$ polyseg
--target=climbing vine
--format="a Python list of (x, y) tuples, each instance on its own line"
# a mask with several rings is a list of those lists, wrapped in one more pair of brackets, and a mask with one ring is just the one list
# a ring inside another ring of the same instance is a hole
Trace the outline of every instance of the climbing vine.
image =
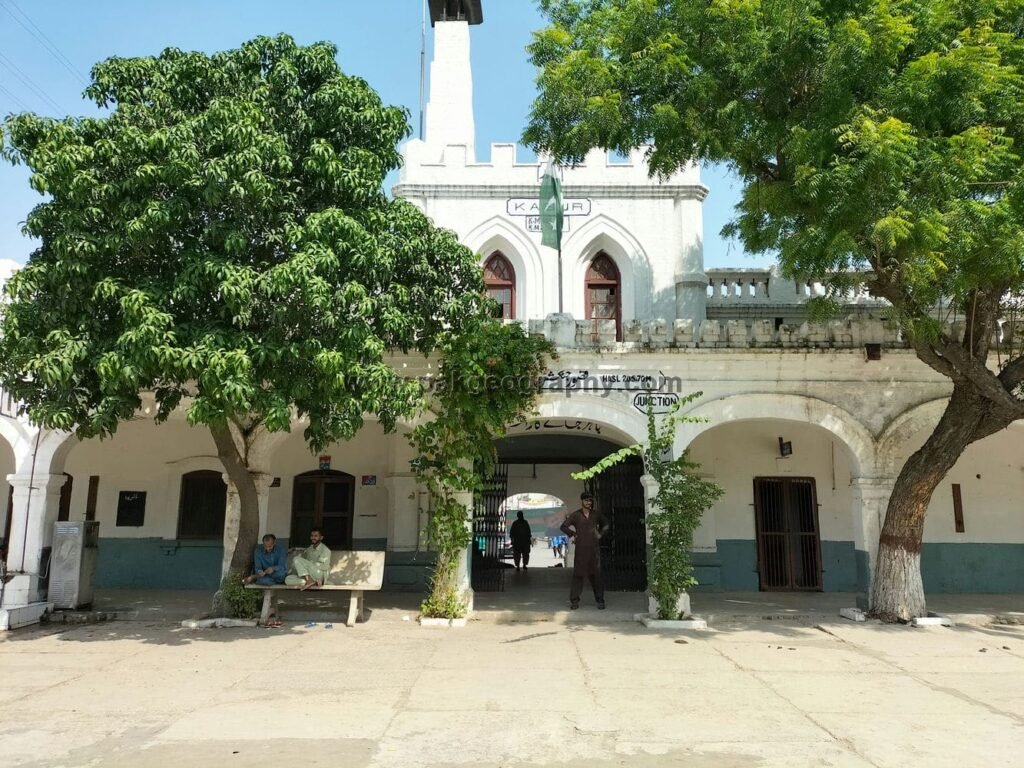
[(468, 605), (457, 584), (459, 563), (471, 539), (471, 495), (481, 489), (482, 479), (491, 475), (496, 459), (493, 441), (504, 434), (507, 425), (523, 419), (533, 410), (538, 392), (537, 383), (554, 348), (543, 338), (529, 337), (518, 324), (484, 323), (477, 332), (460, 336), (445, 350), (437, 378), (431, 381), (433, 396), (428, 399), (426, 419), (412, 430), (409, 439), (418, 456), (412, 464), (419, 483), (432, 496), (433, 510), (428, 526), (429, 544), (437, 552), (429, 590), (420, 610), (425, 617), (456, 618), (465, 615)]
[(645, 472), (657, 482), (658, 490), (648, 507), (647, 524), (650, 536), (649, 591), (658, 604), (658, 619), (679, 619), (678, 604), (680, 596), (690, 587), (696, 584), (691, 556), (694, 532), (699, 525), (703, 514), (724, 492), (715, 482), (699, 477), (699, 465), (689, 459), (687, 451), (675, 459), (665, 459), (671, 454), (677, 424), (703, 421), (678, 413), (682, 407), (700, 397), (704, 393), (696, 392), (680, 400), (659, 424), (651, 407), (647, 409), (647, 443), (628, 446), (610, 454), (588, 469), (572, 475), (575, 480), (588, 480), (633, 456), (642, 458)]

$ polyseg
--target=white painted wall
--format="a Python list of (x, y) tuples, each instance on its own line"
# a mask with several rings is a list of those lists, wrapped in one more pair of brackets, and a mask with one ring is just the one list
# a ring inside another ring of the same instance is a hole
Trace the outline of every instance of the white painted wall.
[[(753, 478), (773, 476), (814, 477), (816, 486), (821, 540), (852, 541), (854, 537), (849, 454), (843, 445), (824, 429), (791, 421), (764, 420), (729, 423), (714, 427), (697, 438), (691, 448), (691, 458), (702, 465), (702, 473), (723, 487), (725, 494), (706, 516), (694, 543), (707, 546), (711, 530), (717, 539), (755, 539)], [(779, 456), (778, 439), (780, 435), (793, 443), (793, 455), (787, 459)]]
[[(563, 170), (563, 197), (589, 200), (589, 211), (584, 215), (569, 215), (563, 238), (563, 310), (579, 318), (584, 317), (584, 280), (588, 264), (602, 249), (614, 259), (621, 273), (623, 320), (676, 317), (676, 281), (682, 275), (703, 275), (701, 205), (707, 190), (701, 183), (696, 165), (663, 182), (650, 179), (641, 149), (631, 154), (628, 163), (610, 163), (606, 152), (592, 152), (583, 164)], [(528, 232), (526, 216), (509, 215), (508, 200), (536, 200), (539, 192), (538, 163), (517, 164), (514, 145), (492, 145), (491, 162), (476, 162), (465, 146), (448, 146), (439, 162), (436, 145), (414, 140), (404, 146), (405, 163), (395, 194), (417, 205), (440, 226), (454, 230), (466, 245), (481, 254), (481, 263), (497, 249), (508, 256), (516, 270), (517, 292), (523, 299), (517, 306), (517, 319), (541, 318), (558, 310), (557, 257), (555, 250), (540, 245), (540, 232)]]
[[(111, 439), (78, 442), (70, 449), (65, 464), (65, 471), (74, 477), (70, 514), (70, 520), (84, 520), (89, 476), (98, 474), (97, 517), (101, 537), (143, 538), (150, 537), (176, 539), (182, 473), (200, 469), (223, 471), (213, 441), (206, 429), (189, 427), (183, 420), (173, 419), (161, 425), (145, 420), (123, 423)], [(144, 523), (142, 527), (119, 527), (115, 525), (119, 491), (143, 491), (147, 493)]]
[[(971, 543), (1024, 543), (1024, 423), (1019, 423), (970, 446), (935, 491), (926, 517), (924, 542)], [(964, 515), (964, 533), (955, 532), (952, 487), (954, 483), (960, 484)], [(903, 447), (899, 454), (897, 467), (901, 467), (905, 460), (925, 442), (927, 432), (917, 432)]]
[[(366, 424), (354, 441), (332, 444), (322, 451), (314, 453), (310, 451), (303, 440), (301, 427), (297, 426), (272, 455), (271, 468), (273, 476), (281, 478), (281, 486), (269, 490), (268, 526), (270, 531), (281, 537), (290, 537), (292, 498), (295, 475), (317, 470), (319, 455), (331, 455), (331, 469), (348, 473), (355, 477), (355, 516), (353, 522), (353, 538), (383, 538), (388, 536), (388, 491), (385, 481), (391, 472), (392, 452), (391, 442), (404, 442), (403, 438), (385, 435), (380, 426), (372, 422)], [(362, 486), (361, 481), (362, 475), (375, 475), (377, 484), (373, 486)]]

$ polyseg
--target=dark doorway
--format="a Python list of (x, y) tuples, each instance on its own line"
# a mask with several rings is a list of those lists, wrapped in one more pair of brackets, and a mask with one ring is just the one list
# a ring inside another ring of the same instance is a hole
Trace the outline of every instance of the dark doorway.
[[(483, 490), (474, 499), (472, 567), (473, 590), (484, 592), (504, 591), (506, 575), (512, 564), (501, 556), (506, 546), (508, 523), (503, 505), (508, 496), (509, 467), (513, 465), (575, 465), (580, 469), (589, 467), (623, 446), (602, 436), (600, 425), (584, 421), (553, 420), (547, 421), (530, 433), (502, 438), (495, 443), (499, 461), (492, 476), (484, 479)], [(601, 544), (603, 577), (607, 591), (642, 591), (647, 589), (647, 563), (644, 495), (640, 479), (643, 473), (642, 462), (636, 458), (612, 468), (579, 488), (595, 494), (595, 507), (609, 519), (609, 529)], [(570, 431), (566, 433), (543, 434), (544, 430), (557, 425)], [(577, 498), (564, 498), (569, 513), (579, 506)]]
[(13, 521), (13, 501), (14, 487), (9, 485), (9, 489), (6, 507), (4, 533), (3, 537), (0, 541), (3, 544), (0, 547), (0, 560), (6, 563), (7, 556), (11, 534), (11, 529)]
[(754, 491), (759, 581), (760, 591), (822, 591), (822, 579), (819, 526), (814, 478), (754, 478)]
[(637, 457), (610, 468), (585, 484), (586, 489), (595, 495), (595, 508), (605, 514), (609, 521), (609, 529), (601, 541), (601, 565), (606, 588), (610, 591), (644, 591), (647, 587), (647, 552), (644, 495), (640, 479), (643, 473), (642, 461)]
[(73, 476), (67, 473), (63, 473), (65, 478), (65, 483), (61, 486), (59, 500), (57, 521), (70, 521), (70, 512), (73, 484)]
[(475, 591), (488, 592), (503, 591), (505, 563), (503, 557), (507, 530), (504, 503), (507, 497), (508, 465), (504, 463), (495, 464), (493, 473), (483, 481), (481, 490), (474, 497), (473, 538), (471, 572), (472, 587)]
[(301, 547), (308, 545), (311, 531), (315, 526), (323, 532), (325, 545), (332, 550), (352, 550), (352, 537), (354, 510), (354, 477), (346, 473), (332, 470), (307, 472), (294, 478), (292, 516), (290, 535), (290, 546)]
[(224, 535), (227, 488), (222, 472), (209, 470), (198, 470), (183, 474), (181, 484), (178, 525), (178, 539), (211, 540), (222, 540)]

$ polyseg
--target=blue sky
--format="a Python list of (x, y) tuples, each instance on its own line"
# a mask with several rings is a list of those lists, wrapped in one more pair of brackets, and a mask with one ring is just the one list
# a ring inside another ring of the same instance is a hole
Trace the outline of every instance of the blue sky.
[[(168, 46), (208, 52), (233, 47), (258, 34), (290, 33), (300, 44), (329, 39), (337, 45), (342, 70), (366, 78), (387, 103), (407, 106), (414, 129), (418, 123), (420, 26), (422, 0), (271, 0), (177, 0), (173, 2), (125, 0), (0, 0), (0, 116), (27, 109), (46, 115), (91, 114), (96, 110), (80, 96), (93, 63), (109, 56), (154, 55)], [(524, 50), (532, 32), (544, 23), (532, 0), (483, 0), (485, 23), (473, 28), (472, 44), (477, 151), (487, 153), (492, 142), (517, 141), (521, 133), (535, 94), (534, 71)], [(723, 241), (718, 232), (731, 215), (740, 187), (723, 169), (705, 169), (704, 181), (712, 190), (705, 206), (705, 260), (708, 267), (734, 266), (751, 267), (770, 261), (764, 257), (749, 258), (739, 243)], [(28, 187), (26, 169), (2, 163), (0, 167), (0, 258), (24, 263), (34, 246), (20, 231), (25, 215), (40, 198)]]

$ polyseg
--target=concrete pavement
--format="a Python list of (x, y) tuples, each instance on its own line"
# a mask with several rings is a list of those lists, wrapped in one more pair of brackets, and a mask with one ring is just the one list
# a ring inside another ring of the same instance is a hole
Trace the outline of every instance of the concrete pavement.
[(73, 628), (40, 627), (0, 637), (0, 764), (7, 766), (198, 766), (288, 764), (417, 768), (421, 766), (639, 766), (908, 766), (1017, 766), (1024, 760), (1024, 629), (1001, 625), (919, 629), (844, 622), (838, 619), (775, 621), (733, 616), (700, 633), (655, 633), (585, 605), (571, 621), (475, 620), (462, 630), (419, 628), (399, 606), (375, 610), (369, 621), (352, 629), (289, 622), (284, 629), (183, 630), (166, 620), (123, 621)]

